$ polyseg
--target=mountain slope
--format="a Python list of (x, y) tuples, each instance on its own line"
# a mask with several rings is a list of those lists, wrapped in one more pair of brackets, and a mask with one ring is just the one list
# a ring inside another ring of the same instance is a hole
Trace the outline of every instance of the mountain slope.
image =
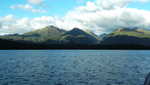
[(23, 34), (14, 34), (2, 36), (0, 36), (0, 49), (150, 49), (150, 32), (149, 30), (139, 29), (131, 29), (125, 28), (116, 30), (113, 32), (109, 34), (103, 34), (99, 37), (94, 34), (93, 33), (84, 31), (78, 28), (75, 28), (69, 31), (62, 30), (56, 27), (52, 26), (48, 26), (48, 27)]
[(60, 42), (58, 41), (65, 32), (65, 30), (62, 30), (54, 26), (47, 26), (47, 27), (37, 30), (30, 32), (20, 35), (11, 35), (1, 36), (0, 38), (9, 40), (20, 41), (20, 40), (23, 41), (27, 41), (35, 43), (46, 43), (49, 44), (47, 43), (52, 44), (50, 43), (54, 44), (56, 43), (56, 44)]
[(137, 45), (146, 46), (150, 46), (150, 31), (141, 29), (129, 29), (125, 28), (123, 29), (119, 29), (107, 35), (100, 43), (100, 44), (105, 45), (115, 45), (113, 46), (117, 45), (115, 46), (119, 45), (121, 46), (132, 45)]
[(98, 40), (97, 41), (96, 36), (86, 32), (80, 29), (76, 28), (72, 29), (74, 30), (67, 31), (60, 29), (54, 26), (47, 26), (47, 27), (37, 30), (30, 32), (25, 33), (21, 35), (17, 34), (2, 36), (0, 36), (1, 40), (2, 39), (14, 41), (21, 42), (30, 43), (43, 44), (47, 45), (56, 44), (54, 45), (61, 44), (96, 44)]
[(125, 28), (123, 29), (119, 29), (115, 31), (110, 34), (112, 36), (124, 35), (129, 36), (141, 38), (150, 38), (150, 31), (149, 30), (139, 29), (131, 29)]
[(94, 36), (96, 35), (93, 35), (82, 30), (78, 28), (75, 28), (67, 32), (62, 36), (61, 41), (64, 43), (78, 44), (97, 44), (98, 43), (98, 39)]
[(37, 30), (23, 34), (23, 36), (28, 37), (35, 37), (47, 39), (56, 40), (60, 39), (61, 36), (63, 36), (61, 35), (65, 33), (65, 30), (60, 29), (54, 26), (48, 26), (42, 29)]

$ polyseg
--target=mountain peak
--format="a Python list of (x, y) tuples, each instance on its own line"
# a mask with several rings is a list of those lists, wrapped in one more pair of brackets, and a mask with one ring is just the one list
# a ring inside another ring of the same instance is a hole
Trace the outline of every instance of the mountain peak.
[(49, 28), (54, 28), (58, 29), (59, 28), (53, 25), (49, 25), (49, 26), (46, 27)]
[(40, 29), (27, 33), (24, 34), (33, 34), (35, 33), (38, 34), (36, 33), (41, 34), (45, 33), (43, 34), (53, 33), (64, 32), (66, 31), (58, 28), (58, 27), (51, 25), (49, 26), (48, 26), (44, 28)]
[(131, 31), (137, 31), (139, 29), (137, 28), (122, 28), (118, 29), (114, 32), (118, 32)]
[(56, 40), (60, 38), (65, 32), (65, 30), (60, 29), (57, 27), (50, 25), (52, 26), (48, 26), (44, 28), (40, 29), (30, 32), (23, 34), (23, 36), (25, 36), (29, 38), (30, 37), (31, 37), (34, 38), (32, 37), (36, 38), (37, 42), (39, 40), (50, 40), (48, 39), (52, 40)]
[(65, 33), (62, 39), (63, 40), (64, 40), (73, 44), (90, 44), (88, 43), (92, 44), (96, 44), (98, 41), (98, 40), (95, 36), (91, 34), (86, 32), (87, 31), (83, 31), (82, 29), (77, 28), (73, 28), (73, 29)]
[(119, 28), (121, 29), (117, 29), (116, 32), (120, 32), (127, 31), (135, 31), (135, 29), (125, 28)]
[(78, 28), (73, 28), (73, 29), (67, 32), (67, 34), (75, 35), (86, 34), (86, 32)]
[(72, 31), (84, 31), (79, 28), (76, 27), (71, 30)]
[(39, 30), (43, 30), (44, 29), (48, 31), (49, 30), (60, 30), (58, 27), (51, 25), (44, 28)]
[(114, 31), (115, 32), (133, 32), (146, 33), (150, 33), (150, 30), (145, 29), (141, 28), (121, 28)]

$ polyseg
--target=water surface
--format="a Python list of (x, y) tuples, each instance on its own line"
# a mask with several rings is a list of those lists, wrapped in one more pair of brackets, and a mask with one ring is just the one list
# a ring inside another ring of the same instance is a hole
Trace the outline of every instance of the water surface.
[(124, 51), (114, 50), (116, 51), (108, 50), (1, 50), (0, 53), (0, 85), (143, 85), (145, 75), (149, 72), (150, 72), (150, 51), (127, 51), (129, 50)]

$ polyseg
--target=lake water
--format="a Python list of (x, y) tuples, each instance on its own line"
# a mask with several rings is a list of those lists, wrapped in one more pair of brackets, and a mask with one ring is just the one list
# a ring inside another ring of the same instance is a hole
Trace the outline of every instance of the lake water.
[(150, 51), (130, 51), (126, 50), (122, 51), (116, 50), (66, 50), (1, 50), (0, 53), (0, 85), (143, 85), (146, 74), (150, 72)]

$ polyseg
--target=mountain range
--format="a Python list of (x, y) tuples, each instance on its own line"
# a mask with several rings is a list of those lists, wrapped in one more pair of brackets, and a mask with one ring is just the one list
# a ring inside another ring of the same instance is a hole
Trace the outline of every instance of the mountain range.
[(79, 29), (80, 28), (74, 28), (71, 30), (67, 31), (51, 25), (41, 29), (36, 30), (22, 34), (13, 34), (0, 36), (0, 49), (150, 49), (150, 30), (148, 30), (137, 28), (122, 28), (115, 30), (112, 32), (108, 34), (102, 34), (98, 36), (92, 32)]

